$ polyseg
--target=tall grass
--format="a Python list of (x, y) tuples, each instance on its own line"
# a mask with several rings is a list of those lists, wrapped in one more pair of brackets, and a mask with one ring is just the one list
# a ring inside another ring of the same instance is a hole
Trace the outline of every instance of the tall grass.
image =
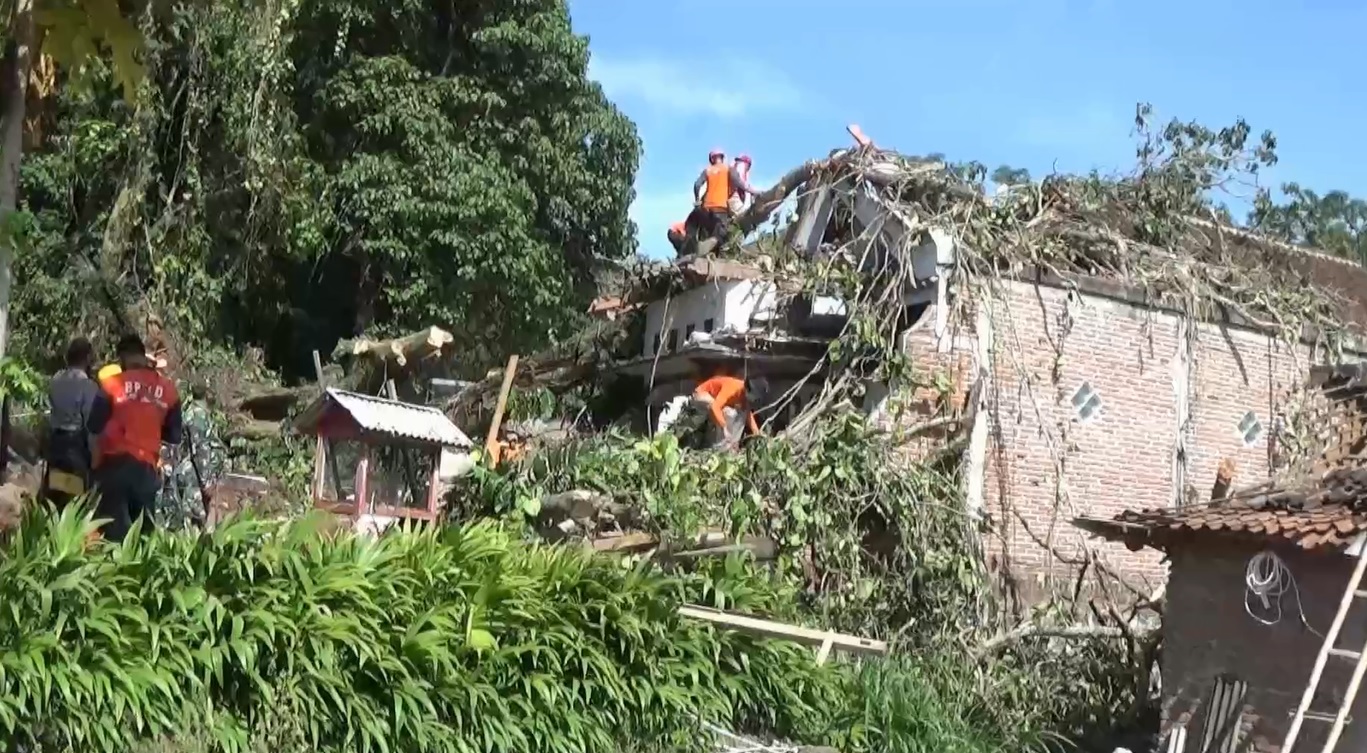
[(188, 729), (202, 730), (219, 750), (243, 750), (265, 731), (282, 740), (295, 738), (312, 750), (587, 751), (665, 747), (697, 738), (699, 719), (803, 738), (823, 735), (824, 720), (842, 697), (844, 681), (836, 669), (816, 667), (807, 648), (715, 630), (675, 616), (690, 583), (569, 549), (526, 545), (492, 524), (402, 532), (376, 539), (319, 536), (315, 519), (273, 524), (242, 519), (203, 536), (164, 534), (131, 537), (122, 548), (103, 544), (86, 551), (86, 517), (72, 510), (56, 518), (33, 512), (4, 548), (0, 574), (0, 736), (40, 749), (125, 750), (138, 741), (171, 738)]
[(85, 543), (92, 526), (82, 510), (58, 515), (31, 511), (0, 552), (0, 737), (33, 751), (491, 751), (653, 751), (702, 749), (704, 721), (748, 733), (857, 751), (987, 753), (1003, 749), (912, 663), (816, 664), (810, 648), (755, 638), (677, 617), (680, 602), (719, 604), (743, 611), (782, 613), (792, 602), (769, 578), (733, 560), (692, 576), (672, 577), (572, 548), (527, 544), (493, 523), (395, 533), (377, 539), (322, 535), (316, 517), (278, 524), (239, 518), (211, 533), (134, 535), (122, 546)]

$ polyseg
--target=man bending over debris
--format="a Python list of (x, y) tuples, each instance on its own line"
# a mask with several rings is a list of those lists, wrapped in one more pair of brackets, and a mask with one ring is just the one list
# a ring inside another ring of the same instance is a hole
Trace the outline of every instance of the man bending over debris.
[(101, 390), (94, 403), (87, 425), (90, 432), (99, 436), (95, 478), (100, 497), (95, 517), (111, 519), (105, 526), (104, 536), (122, 542), (135, 521), (153, 506), (161, 485), (159, 469), (162, 442), (178, 445), (183, 437), (181, 405), (175, 383), (157, 372), (139, 336), (130, 334), (120, 340), (117, 347), (120, 372), (101, 380)]
[(84, 493), (89, 486), (93, 459), (92, 437), (85, 427), (100, 389), (90, 375), (94, 362), (93, 347), (88, 339), (78, 336), (69, 343), (65, 356), (65, 368), (51, 379), (49, 387), (50, 412), (44, 452), (46, 466), (40, 498), (50, 501), (60, 510), (72, 499)]
[(725, 445), (734, 446), (740, 444), (743, 415), (745, 425), (753, 435), (759, 435), (759, 428), (749, 405), (745, 381), (724, 368), (720, 373), (700, 383), (695, 389), (693, 396), (695, 403), (706, 407), (713, 422), (720, 431)]

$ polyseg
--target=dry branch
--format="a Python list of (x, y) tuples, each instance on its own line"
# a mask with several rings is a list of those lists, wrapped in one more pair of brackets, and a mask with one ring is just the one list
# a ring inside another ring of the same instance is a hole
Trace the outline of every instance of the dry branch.
[(1129, 631), (1118, 627), (1094, 625), (1054, 627), (1041, 626), (1030, 623), (1025, 623), (984, 643), (975, 652), (975, 659), (981, 660), (1020, 641), (1031, 638), (1108, 639), (1128, 637)]

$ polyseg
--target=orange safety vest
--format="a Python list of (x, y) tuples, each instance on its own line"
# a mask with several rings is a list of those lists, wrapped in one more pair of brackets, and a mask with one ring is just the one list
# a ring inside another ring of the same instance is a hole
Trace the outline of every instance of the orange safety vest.
[(114, 455), (126, 455), (151, 466), (157, 466), (160, 461), (163, 424), (168, 413), (178, 402), (177, 389), (172, 381), (153, 370), (140, 368), (120, 372), (107, 377), (99, 383), (112, 405), (111, 417), (98, 439), (98, 453), (101, 460)]
[(710, 210), (723, 210), (727, 208), (731, 192), (730, 177), (730, 167), (723, 163), (709, 165), (705, 171), (706, 185), (703, 200), (703, 208)]

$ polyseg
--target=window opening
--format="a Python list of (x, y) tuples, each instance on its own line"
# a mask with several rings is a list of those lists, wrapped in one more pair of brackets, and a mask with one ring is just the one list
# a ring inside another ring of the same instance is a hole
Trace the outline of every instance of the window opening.
[(1103, 406), (1100, 395), (1093, 389), (1089, 382), (1084, 381), (1074, 393), (1071, 400), (1077, 419), (1084, 422), (1091, 420), (1099, 414)]
[(1238, 432), (1245, 446), (1251, 446), (1256, 444), (1261, 438), (1265, 429), (1254, 411), (1248, 411), (1244, 415), (1238, 425)]

